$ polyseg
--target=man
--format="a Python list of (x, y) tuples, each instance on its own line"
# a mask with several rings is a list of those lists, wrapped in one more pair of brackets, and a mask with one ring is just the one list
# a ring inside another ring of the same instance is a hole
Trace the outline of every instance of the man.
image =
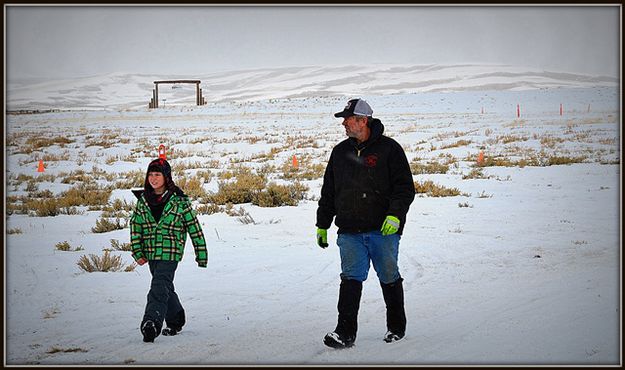
[(405, 334), (406, 323), (402, 280), (398, 267), (398, 251), (400, 238), (406, 221), (406, 214), (416, 194), (410, 167), (403, 149), (395, 140), (383, 135), (384, 127), (380, 120), (372, 117), (373, 111), (367, 102), (361, 99), (351, 99), (342, 112), (335, 113), (335, 117), (341, 117), (348, 137), (333, 148), (325, 171), (317, 215), (317, 244), (324, 249), (328, 246), (327, 231), (334, 217), (338, 232), (337, 242), (341, 259), (341, 279), (338, 303), (338, 322), (335, 330), (324, 337), (324, 344), (334, 348), (349, 348), (355, 343), (357, 328), (357, 318), (362, 288), (362, 282), (366, 280), (371, 261), (380, 282), (386, 306), (387, 331), (383, 339), (389, 343), (402, 339)]

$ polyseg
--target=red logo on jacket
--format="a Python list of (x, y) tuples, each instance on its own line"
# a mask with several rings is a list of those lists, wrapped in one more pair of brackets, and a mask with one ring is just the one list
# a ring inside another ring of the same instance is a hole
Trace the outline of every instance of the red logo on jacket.
[(375, 167), (377, 163), (378, 158), (377, 155), (373, 154), (366, 157), (365, 158), (365, 165), (368, 167)]

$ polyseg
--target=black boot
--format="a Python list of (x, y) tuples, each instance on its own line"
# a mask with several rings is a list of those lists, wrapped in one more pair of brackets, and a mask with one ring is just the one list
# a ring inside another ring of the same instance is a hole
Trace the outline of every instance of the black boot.
[(141, 323), (140, 329), (143, 336), (143, 341), (146, 342), (154, 342), (154, 340), (159, 334), (160, 330), (152, 320), (145, 320), (145, 321)]
[(399, 340), (403, 338), (405, 334), (406, 324), (406, 319), (404, 305), (403, 279), (401, 277), (393, 283), (388, 284), (380, 283), (382, 288), (383, 295), (386, 306), (386, 310), (387, 332), (384, 337), (385, 341), (390, 343)]
[(168, 326), (162, 330), (162, 335), (167, 336), (173, 336), (178, 334), (182, 329), (182, 328), (186, 322), (185, 312), (183, 308), (176, 314), (171, 318), (167, 318), (165, 321)]
[(357, 319), (362, 289), (362, 281), (351, 280), (342, 280), (340, 286), (338, 305), (338, 322), (335, 331), (327, 334), (324, 338), (324, 344), (330, 347), (337, 348), (344, 348), (351, 347), (355, 342), (357, 330)]

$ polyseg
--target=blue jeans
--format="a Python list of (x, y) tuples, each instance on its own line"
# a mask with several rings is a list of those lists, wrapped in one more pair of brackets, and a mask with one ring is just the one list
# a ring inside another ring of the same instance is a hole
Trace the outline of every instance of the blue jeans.
[(337, 244), (339, 245), (341, 260), (341, 279), (347, 279), (356, 280), (362, 282), (367, 279), (370, 263), (372, 263), (379, 279), (382, 283), (389, 284), (395, 282), (401, 277), (399, 272), (398, 263), (398, 255), (399, 243), (401, 236), (397, 234), (383, 236), (380, 231), (373, 231), (362, 233), (344, 233), (338, 234)]

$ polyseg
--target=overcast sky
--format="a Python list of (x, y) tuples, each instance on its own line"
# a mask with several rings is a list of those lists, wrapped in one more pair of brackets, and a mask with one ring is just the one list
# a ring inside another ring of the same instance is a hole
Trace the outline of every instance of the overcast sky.
[(618, 77), (620, 62), (620, 6), (528, 6), (524, 7), (416, 6), (387, 7), (365, 6), (322, 7), (310, 6), (169, 7), (165, 6), (127, 7), (5, 6), (6, 28), (6, 73), (9, 80), (26, 77), (63, 78), (96, 75), (117, 72), (192, 75), (207, 74), (219, 71), (292, 66), (387, 63), (416, 64), (496, 63), (538, 68), (549, 71)]

